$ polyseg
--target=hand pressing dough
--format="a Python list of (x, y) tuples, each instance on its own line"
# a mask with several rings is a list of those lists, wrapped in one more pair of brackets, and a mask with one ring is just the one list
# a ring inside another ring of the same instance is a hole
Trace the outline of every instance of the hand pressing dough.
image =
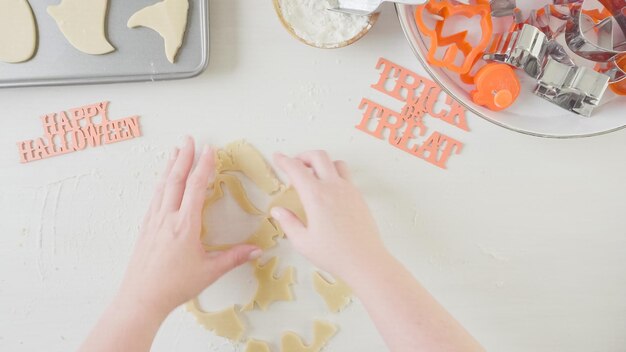
[(254, 309), (256, 303), (262, 310), (267, 310), (270, 304), (276, 301), (291, 301), (293, 298), (290, 286), (294, 283), (294, 267), (288, 267), (285, 271), (282, 276), (276, 277), (274, 275), (277, 265), (277, 257), (273, 257), (270, 261), (263, 265), (257, 260), (255, 267), (255, 276), (258, 282), (257, 290), (253, 299), (249, 304), (245, 306), (242, 310), (246, 311)]
[[(275, 197), (271, 202), (269, 206), (270, 210), (275, 207), (281, 207), (289, 210), (295, 214), (302, 222), (305, 226), (307, 223), (307, 219), (306, 214), (297, 192), (293, 187), (289, 187), (284, 190)], [(284, 233), (276, 221), (276, 223), (281, 233), (281, 237), (284, 236)]]
[(63, 0), (59, 5), (49, 6), (47, 9), (48, 14), (54, 18), (59, 28), (69, 42), (78, 50), (85, 53), (93, 55), (100, 55), (112, 52), (116, 49), (108, 42), (105, 34), (108, 0)]
[[(242, 210), (252, 215), (265, 215), (258, 228), (244, 243), (254, 244), (265, 250), (277, 245), (274, 238), (285, 235), (268, 215), (260, 211), (250, 200), (240, 180), (233, 174), (241, 174), (248, 178), (258, 187), (268, 195), (277, 194), (271, 202), (270, 209), (274, 206), (282, 206), (295, 212), (302, 219), (306, 219), (296, 191), (292, 189), (286, 189), (277, 177), (272, 169), (258, 150), (244, 141), (237, 141), (228, 145), (217, 152), (217, 174), (216, 179), (212, 186), (213, 192), (206, 200), (204, 206), (204, 212), (225, 194), (221, 188), (225, 185)], [(206, 244), (208, 231), (203, 224), (202, 236), (206, 250), (224, 250), (231, 248), (234, 244), (214, 245)]]
[(182, 45), (186, 30), (189, 6), (189, 0), (165, 0), (154, 5), (142, 9), (135, 13), (129, 20), (127, 26), (133, 28), (141, 26), (149, 28), (157, 32), (164, 39), (164, 43), (166, 55), (170, 63), (174, 63), (178, 51)]
[(267, 343), (257, 340), (251, 339), (247, 341), (245, 352), (272, 352), (267, 344)]
[(328, 281), (322, 276), (320, 272), (315, 272), (313, 275), (313, 283), (316, 291), (324, 300), (330, 311), (336, 313), (350, 303), (352, 299), (352, 291), (350, 287), (342, 281), (335, 279), (335, 284)]
[(271, 195), (281, 190), (283, 186), (271, 167), (265, 160), (263, 156), (252, 146), (244, 141), (238, 141), (228, 145), (223, 149), (218, 151), (217, 168), (220, 172), (224, 172), (233, 171), (242, 173), (251, 180), (256, 185), (267, 194)]
[(0, 0), (0, 60), (9, 63), (18, 63), (30, 60), (35, 53), (37, 41), (37, 32), (35, 20), (32, 10), (27, 0)]
[(336, 326), (326, 322), (318, 321), (314, 321), (313, 341), (310, 345), (306, 346), (298, 335), (292, 332), (287, 332), (283, 335), (281, 343), (281, 352), (319, 352), (337, 332)]
[(208, 330), (213, 331), (216, 335), (227, 338), (234, 341), (239, 341), (242, 337), (245, 329), (243, 324), (237, 315), (234, 305), (222, 311), (213, 313), (205, 312), (200, 308), (199, 302), (196, 298), (186, 304), (187, 310), (195, 316), (198, 322)]
[[(254, 245), (264, 250), (274, 247), (276, 244), (275, 238), (280, 236), (282, 234), (268, 218), (264, 218), (261, 222), (259, 228), (243, 243)], [(235, 245), (233, 244), (210, 245), (205, 243), (206, 239), (204, 238), (203, 245), (206, 251), (223, 251), (231, 248)]]

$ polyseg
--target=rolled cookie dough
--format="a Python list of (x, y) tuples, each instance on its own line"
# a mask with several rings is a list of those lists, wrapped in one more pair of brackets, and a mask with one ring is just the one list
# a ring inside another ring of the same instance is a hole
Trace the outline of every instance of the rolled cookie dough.
[(178, 51), (182, 45), (187, 24), (189, 5), (189, 0), (165, 0), (156, 4), (144, 8), (135, 13), (129, 20), (127, 24), (128, 28), (133, 28), (141, 26), (149, 28), (157, 32), (164, 40), (166, 56), (170, 63), (174, 63)]
[(9, 63), (19, 63), (31, 59), (35, 52), (37, 41), (37, 32), (35, 20), (32, 10), (27, 0), (2, 0), (0, 3), (0, 60)]
[(116, 50), (108, 41), (105, 33), (108, 4), (108, 0), (63, 0), (59, 5), (48, 6), (47, 10), (48, 14), (53, 17), (61, 31), (69, 42), (78, 50), (85, 53), (93, 55), (99, 55), (108, 53)]

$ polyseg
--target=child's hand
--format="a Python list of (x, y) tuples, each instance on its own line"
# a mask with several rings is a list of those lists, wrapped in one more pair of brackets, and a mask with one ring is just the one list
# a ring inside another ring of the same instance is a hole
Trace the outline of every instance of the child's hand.
[(320, 268), (338, 276), (349, 282), (352, 273), (359, 270), (361, 266), (376, 258), (384, 258), (387, 253), (381, 240), (376, 225), (360, 192), (352, 183), (345, 163), (338, 161), (333, 162), (325, 151), (311, 151), (292, 159), (279, 153), (275, 157), (275, 161), (279, 168), (284, 171), (299, 195), (307, 216), (306, 226), (289, 210), (282, 208), (274, 208), (271, 215), (278, 221), (295, 248)]
[(166, 315), (179, 305), (194, 297), (228, 271), (260, 255), (260, 249), (250, 245), (238, 245), (225, 252), (208, 253), (203, 248), (200, 238), (202, 220), (201, 217), (207, 186), (214, 173), (214, 153), (210, 148), (205, 147), (192, 173), (191, 171), (194, 159), (194, 141), (189, 137), (181, 151), (175, 150), (158, 187), (146, 217), (117, 300), (128, 304), (141, 306)]

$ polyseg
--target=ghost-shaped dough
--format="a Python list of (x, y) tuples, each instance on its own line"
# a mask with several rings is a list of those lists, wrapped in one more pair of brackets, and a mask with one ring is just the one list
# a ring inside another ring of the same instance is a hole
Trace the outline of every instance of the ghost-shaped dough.
[(323, 277), (320, 272), (315, 272), (313, 275), (313, 282), (315, 290), (323, 299), (326, 302), (327, 306), (331, 312), (337, 313), (352, 301), (352, 290), (346, 283), (336, 278), (334, 283), (330, 282)]
[(106, 25), (106, 18), (108, 6), (108, 0), (63, 0), (59, 5), (49, 6), (47, 9), (48, 14), (54, 18), (59, 28), (69, 42), (78, 50), (87, 54), (94, 55), (100, 55), (110, 53), (116, 49), (108, 42), (105, 31)]
[(272, 352), (267, 344), (268, 343), (259, 340), (249, 339), (246, 345), (246, 347), (245, 352)]
[(298, 335), (292, 332), (287, 332), (283, 335), (281, 343), (281, 352), (319, 352), (337, 332), (337, 327), (327, 322), (321, 321), (315, 321), (313, 329), (313, 341), (307, 346)]
[(133, 28), (141, 26), (149, 28), (157, 32), (164, 40), (165, 50), (167, 58), (173, 64), (179, 49), (182, 45), (186, 29), (189, 6), (188, 0), (165, 0), (154, 5), (143, 8), (134, 14), (129, 20), (127, 26)]
[(27, 0), (0, 0), (0, 61), (11, 63), (19, 63), (31, 59), (35, 52), (37, 41), (37, 33), (34, 15), (30, 6)]

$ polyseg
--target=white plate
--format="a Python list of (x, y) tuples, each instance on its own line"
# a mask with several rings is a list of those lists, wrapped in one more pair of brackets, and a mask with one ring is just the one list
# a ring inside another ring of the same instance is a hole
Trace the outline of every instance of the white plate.
[[(522, 91), (516, 102), (505, 111), (495, 112), (473, 103), (469, 97), (468, 86), (461, 83), (456, 75), (444, 69), (429, 65), (426, 60), (427, 46), (427, 41), (421, 36), (414, 19), (415, 6), (396, 4), (397, 13), (402, 27), (412, 49), (427, 71), (432, 77), (448, 94), (456, 99), (469, 110), (488, 121), (511, 130), (526, 134), (543, 137), (562, 138), (585, 137), (609, 133), (626, 127), (626, 97), (614, 95), (608, 88), (603, 99), (590, 118), (580, 116), (563, 109), (533, 94), (535, 80), (522, 73), (518, 75), (522, 84)], [(539, 0), (539, 5), (546, 2)]]

